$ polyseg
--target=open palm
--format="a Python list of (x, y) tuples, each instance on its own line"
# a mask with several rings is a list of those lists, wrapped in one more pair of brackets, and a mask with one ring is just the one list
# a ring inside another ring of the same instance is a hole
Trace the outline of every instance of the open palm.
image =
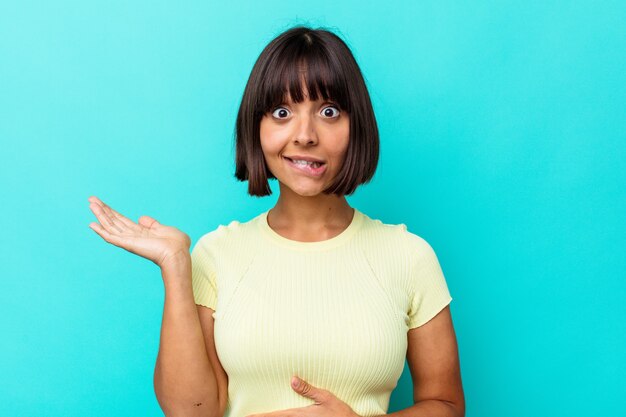
[(114, 210), (95, 196), (91, 196), (88, 200), (90, 203), (89, 207), (100, 223), (93, 222), (88, 225), (107, 242), (152, 261), (161, 267), (174, 257), (181, 254), (188, 255), (191, 242), (189, 236), (183, 232), (173, 227), (160, 224), (158, 221), (148, 216), (141, 216), (137, 224)]

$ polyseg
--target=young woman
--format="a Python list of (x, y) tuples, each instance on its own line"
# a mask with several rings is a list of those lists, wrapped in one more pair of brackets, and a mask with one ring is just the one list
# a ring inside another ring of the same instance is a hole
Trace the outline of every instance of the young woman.
[(379, 157), (378, 131), (369, 95), (359, 68), (347, 45), (332, 32), (297, 26), (279, 35), (266, 46), (252, 69), (238, 113), (236, 131), (236, 178), (248, 182), (248, 193), (256, 197), (271, 194), (267, 179), (277, 179), (281, 193), (274, 207), (245, 222), (234, 221), (202, 236), (189, 254), (191, 243), (187, 234), (143, 215), (136, 224), (94, 197), (89, 197), (90, 207), (100, 222), (89, 224), (104, 240), (155, 262), (161, 269), (166, 291), (160, 343), (154, 377), (156, 397), (167, 416), (272, 416), (351, 417), (384, 415), (407, 358), (413, 381), (414, 406), (397, 412), (395, 416), (463, 417), (465, 408), (456, 339), (449, 308), (451, 297), (434, 250), (424, 239), (408, 231), (405, 225), (384, 224), (349, 206), (345, 198), (373, 177)]

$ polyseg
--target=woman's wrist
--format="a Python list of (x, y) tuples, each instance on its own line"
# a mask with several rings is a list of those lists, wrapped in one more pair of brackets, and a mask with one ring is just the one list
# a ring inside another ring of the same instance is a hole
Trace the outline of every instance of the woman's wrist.
[(162, 263), (161, 268), (162, 277), (165, 288), (167, 294), (173, 293), (180, 294), (190, 292), (192, 291), (191, 272), (191, 259), (189, 254), (180, 253), (167, 258), (165, 262)]
[(189, 251), (181, 249), (171, 253), (171, 254), (164, 256), (163, 260), (159, 264), (160, 268), (163, 270), (167, 269), (169, 271), (174, 270), (186, 270), (191, 264), (191, 257)]

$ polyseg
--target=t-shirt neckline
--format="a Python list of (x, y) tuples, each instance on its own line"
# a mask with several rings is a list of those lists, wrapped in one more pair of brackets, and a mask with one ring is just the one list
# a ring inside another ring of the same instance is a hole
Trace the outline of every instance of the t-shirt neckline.
[(358, 209), (353, 208), (354, 212), (351, 222), (341, 233), (329, 239), (313, 242), (306, 242), (289, 239), (279, 234), (270, 227), (267, 221), (267, 216), (270, 210), (269, 209), (258, 216), (258, 223), (260, 228), (264, 235), (274, 242), (284, 247), (299, 250), (316, 250), (333, 248), (341, 245), (348, 241), (356, 232), (363, 222), (363, 214)]

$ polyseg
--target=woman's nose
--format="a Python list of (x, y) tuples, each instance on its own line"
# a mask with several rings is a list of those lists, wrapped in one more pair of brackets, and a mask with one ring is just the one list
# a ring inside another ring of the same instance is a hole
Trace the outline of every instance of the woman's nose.
[(318, 140), (315, 127), (315, 123), (312, 116), (304, 115), (298, 119), (296, 129), (294, 135), (294, 142), (305, 144), (316, 144)]

